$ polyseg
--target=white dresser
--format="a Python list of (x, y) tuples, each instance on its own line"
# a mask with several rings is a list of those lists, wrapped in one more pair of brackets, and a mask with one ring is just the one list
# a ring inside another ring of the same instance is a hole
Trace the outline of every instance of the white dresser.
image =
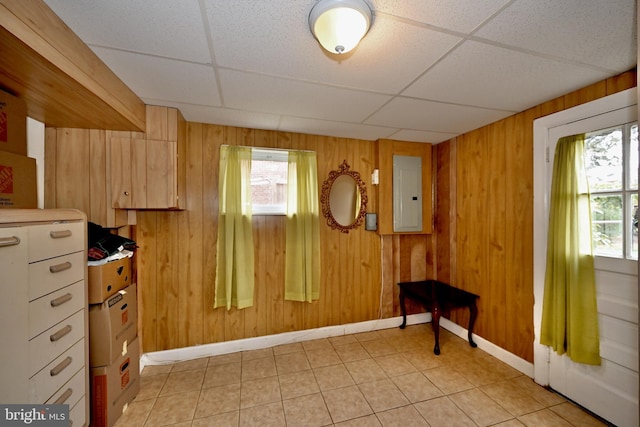
[(81, 211), (64, 209), (41, 210), (33, 209), (0, 209), (0, 403), (7, 404), (56, 403), (69, 405), (73, 427), (86, 425), (89, 419), (88, 342), (88, 324), (86, 280), (87, 262), (87, 230), (86, 217)]

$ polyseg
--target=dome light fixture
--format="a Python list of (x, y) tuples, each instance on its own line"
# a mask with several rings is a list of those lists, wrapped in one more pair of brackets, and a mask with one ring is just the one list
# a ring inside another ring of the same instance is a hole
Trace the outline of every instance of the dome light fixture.
[(365, 0), (320, 0), (312, 8), (309, 15), (309, 24), (312, 34), (327, 51), (334, 54), (342, 54), (351, 51), (360, 41), (369, 30), (372, 20), (372, 12)]

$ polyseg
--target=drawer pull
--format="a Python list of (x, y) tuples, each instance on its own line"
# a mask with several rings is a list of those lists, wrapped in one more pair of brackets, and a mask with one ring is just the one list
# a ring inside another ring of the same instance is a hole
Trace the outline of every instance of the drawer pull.
[(56, 376), (59, 374), (72, 363), (72, 358), (69, 356), (56, 366), (50, 370), (50, 376)]
[(72, 236), (72, 231), (70, 230), (60, 230), (58, 231), (50, 231), (50, 237), (54, 239), (63, 238), (69, 237)]
[(20, 238), (16, 236), (11, 236), (13, 237), (6, 237), (0, 238), (0, 247), (4, 247), (17, 245), (20, 244)]
[(73, 389), (69, 388), (52, 403), (54, 404), (63, 404), (71, 397), (73, 393)]
[(72, 331), (72, 327), (71, 325), (67, 325), (51, 335), (50, 336), (50, 342), (54, 342), (59, 340), (68, 334)]
[(57, 298), (50, 301), (50, 305), (53, 307), (56, 307), (61, 305), (71, 300), (73, 296), (70, 292), (66, 294), (61, 296)]
[(63, 263), (55, 265), (49, 267), (49, 271), (52, 273), (57, 273), (68, 270), (72, 268), (72, 263), (67, 261)]

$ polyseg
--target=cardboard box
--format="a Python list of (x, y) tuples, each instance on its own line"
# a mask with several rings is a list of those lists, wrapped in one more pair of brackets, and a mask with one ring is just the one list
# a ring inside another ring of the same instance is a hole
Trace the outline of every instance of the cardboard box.
[(123, 258), (123, 259), (112, 261), (99, 266), (88, 266), (88, 294), (89, 304), (101, 304), (118, 291), (125, 288), (131, 284), (131, 258)]
[(0, 208), (37, 208), (36, 173), (36, 160), (28, 157), (7, 152), (0, 151)]
[(27, 112), (26, 103), (21, 99), (0, 90), (0, 151), (5, 151), (24, 156), (27, 156)]
[(130, 344), (125, 355), (121, 355), (108, 366), (91, 368), (90, 378), (91, 390), (91, 427), (110, 427), (114, 425), (128, 405), (135, 397), (139, 391), (140, 387), (139, 362), (140, 355), (139, 346), (139, 341), (136, 337)]
[(137, 310), (136, 285), (133, 284), (124, 289), (119, 291), (101, 304), (89, 305), (89, 357), (90, 367), (97, 367), (109, 365), (119, 358), (137, 336)]

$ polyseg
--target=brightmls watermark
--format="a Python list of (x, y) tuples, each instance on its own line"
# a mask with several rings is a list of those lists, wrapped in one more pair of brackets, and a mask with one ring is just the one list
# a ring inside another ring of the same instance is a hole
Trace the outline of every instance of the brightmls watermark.
[(69, 418), (69, 405), (65, 404), (37, 405), (33, 404), (29, 405), (15, 404), (0, 404), (0, 427), (30, 426), (43, 427), (69, 427), (70, 423)]

